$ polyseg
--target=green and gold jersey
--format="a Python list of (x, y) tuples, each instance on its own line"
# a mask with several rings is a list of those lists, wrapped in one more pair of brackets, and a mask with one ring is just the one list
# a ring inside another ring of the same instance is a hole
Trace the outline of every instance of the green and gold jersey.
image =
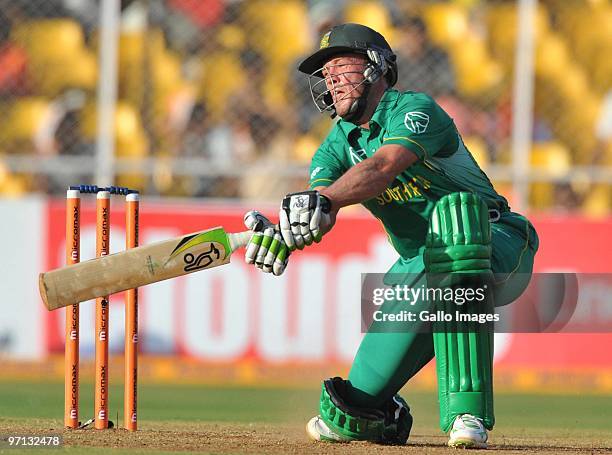
[(507, 201), (495, 191), (490, 181), (477, 164), (463, 143), (452, 119), (433, 99), (424, 93), (408, 92), (401, 93), (390, 88), (384, 94), (369, 124), (369, 129), (365, 129), (340, 119), (315, 154), (311, 163), (309, 184), (312, 188), (330, 185), (351, 167), (373, 155), (378, 148), (386, 144), (400, 144), (418, 156), (419, 160), (395, 178), (383, 193), (362, 203), (374, 216), (381, 220), (395, 249), (404, 257), (411, 257), (419, 253), (424, 245), (430, 215), (437, 200), (450, 192), (467, 191), (479, 194), (490, 207), (507, 207)]

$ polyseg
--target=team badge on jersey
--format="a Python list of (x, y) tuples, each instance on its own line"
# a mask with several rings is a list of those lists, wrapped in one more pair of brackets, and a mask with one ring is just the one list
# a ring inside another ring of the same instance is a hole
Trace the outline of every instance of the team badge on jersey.
[(351, 161), (352, 161), (353, 165), (355, 165), (360, 162), (367, 158), (366, 152), (363, 148), (355, 150), (353, 147), (349, 147), (349, 153)]
[(407, 129), (413, 133), (418, 134), (424, 133), (428, 127), (429, 121), (429, 115), (418, 111), (412, 111), (405, 114), (404, 123)]
[(322, 38), (320, 42), (320, 49), (327, 48), (329, 45), (329, 39), (331, 32), (330, 30), (329, 32), (325, 33)]

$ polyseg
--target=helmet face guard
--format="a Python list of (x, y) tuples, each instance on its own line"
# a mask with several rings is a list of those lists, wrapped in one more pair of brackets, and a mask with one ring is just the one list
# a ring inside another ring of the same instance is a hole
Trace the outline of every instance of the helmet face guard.
[[(383, 76), (387, 77), (390, 86), (394, 84), (397, 78), (397, 71), (395, 65), (395, 55), (383, 49), (373, 46), (368, 48), (363, 52), (351, 52), (356, 55), (365, 56), (366, 60), (363, 64), (363, 71), (349, 71), (339, 72), (338, 75), (349, 74), (361, 74), (364, 80), (352, 86), (350, 90), (339, 97), (337, 95), (337, 89), (346, 87), (346, 85), (337, 86), (332, 78), (324, 78), (324, 65), (308, 75), (309, 87), (314, 104), (320, 112), (330, 111), (333, 119), (336, 114), (335, 103), (350, 97), (361, 85), (365, 85), (365, 89), (354, 102), (349, 111), (342, 119), (350, 121), (359, 118), (366, 106), (369, 93), (369, 87), (376, 82)], [(328, 59), (334, 58), (332, 54)], [(332, 65), (336, 66), (347, 66), (345, 65)]]
[[(396, 57), (384, 37), (374, 30), (364, 25), (352, 23), (346, 23), (334, 27), (322, 36), (319, 49), (300, 63), (298, 69), (309, 76), (309, 85), (313, 101), (320, 111), (332, 111), (332, 118), (336, 115), (334, 104), (350, 95), (362, 83), (365, 87), (360, 96), (354, 102), (348, 113), (344, 115), (343, 119), (348, 121), (359, 120), (365, 110), (370, 87), (384, 76), (391, 88), (397, 81), (397, 72)], [(335, 87), (332, 79), (326, 80), (323, 70), (324, 65), (332, 58), (344, 54), (353, 54), (364, 56), (366, 60), (362, 74), (364, 79), (347, 93), (343, 93), (340, 99), (336, 96), (338, 87)]]
[[(333, 78), (325, 78), (323, 74), (324, 67), (321, 67), (313, 73), (308, 76), (309, 87), (312, 99), (315, 105), (320, 112), (335, 112), (335, 102), (341, 101), (350, 97), (352, 93), (356, 91), (361, 86), (367, 83), (365, 76), (361, 82), (352, 85), (349, 91), (339, 96), (337, 90), (349, 86), (346, 84), (337, 84)], [(339, 75), (350, 74), (358, 74), (363, 75), (367, 67), (367, 63), (363, 63), (364, 71), (346, 71), (339, 73)], [(336, 66), (347, 66), (345, 65), (333, 65)]]

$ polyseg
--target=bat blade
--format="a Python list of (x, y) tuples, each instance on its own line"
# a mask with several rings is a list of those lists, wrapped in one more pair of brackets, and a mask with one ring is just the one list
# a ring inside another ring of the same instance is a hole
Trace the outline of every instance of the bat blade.
[(97, 258), (60, 268), (39, 275), (40, 296), (48, 310), (52, 310), (95, 298), (119, 292), (229, 263), (232, 252), (247, 243), (250, 237), (251, 231), (234, 234), (226, 233), (222, 226), (206, 230)]

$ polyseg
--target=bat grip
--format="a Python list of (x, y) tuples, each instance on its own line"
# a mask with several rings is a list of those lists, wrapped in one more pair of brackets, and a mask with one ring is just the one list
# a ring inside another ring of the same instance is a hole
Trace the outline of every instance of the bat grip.
[(230, 245), (232, 252), (239, 248), (243, 247), (247, 245), (253, 233), (254, 232), (250, 231), (246, 231), (238, 233), (232, 233), (228, 234), (229, 240)]
[[(253, 231), (249, 230), (244, 232), (236, 233), (230, 233), (228, 234), (231, 250), (233, 253), (237, 249), (246, 246), (250, 240), (252, 235), (253, 235)], [(280, 228), (278, 224), (274, 225), (275, 230), (280, 231)], [(263, 227), (260, 226), (260, 228), (255, 230), (259, 231), (257, 232), (263, 231)]]

